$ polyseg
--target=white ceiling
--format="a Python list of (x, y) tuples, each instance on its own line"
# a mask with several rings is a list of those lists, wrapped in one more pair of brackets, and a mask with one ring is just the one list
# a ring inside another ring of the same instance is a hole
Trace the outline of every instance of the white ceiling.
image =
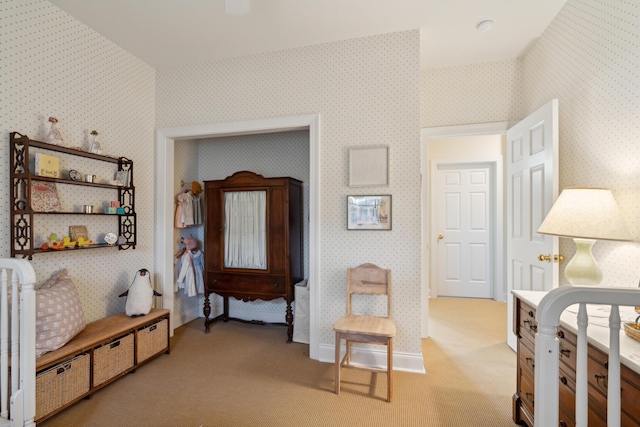
[[(435, 68), (508, 59), (520, 57), (544, 30), (567, 0), (252, 0), (250, 13), (240, 16), (226, 15), (223, 0), (51, 0), (49, 1), (155, 68), (162, 68), (184, 63), (195, 63), (337, 41), (420, 28), (421, 32), (421, 68)], [(488, 18), (495, 21), (492, 31), (480, 34), (475, 28), (477, 23)]]

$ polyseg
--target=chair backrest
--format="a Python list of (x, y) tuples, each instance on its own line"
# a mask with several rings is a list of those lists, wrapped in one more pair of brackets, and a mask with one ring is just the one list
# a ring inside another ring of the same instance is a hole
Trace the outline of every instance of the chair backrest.
[(347, 315), (351, 315), (351, 298), (353, 294), (378, 295), (387, 295), (387, 317), (391, 317), (391, 293), (392, 278), (390, 269), (383, 269), (371, 263), (362, 264), (355, 268), (348, 268), (347, 273)]

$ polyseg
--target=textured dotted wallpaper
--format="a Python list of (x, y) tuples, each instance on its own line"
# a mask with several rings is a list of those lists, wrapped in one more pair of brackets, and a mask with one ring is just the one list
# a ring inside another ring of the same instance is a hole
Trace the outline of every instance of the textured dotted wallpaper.
[[(309, 285), (320, 287), (320, 344), (332, 345), (334, 341), (332, 323), (345, 313), (345, 277), (347, 268), (368, 261), (393, 270), (394, 286), (394, 316), (399, 326), (396, 347), (398, 351), (420, 354), (420, 182), (419, 147), (420, 108), (419, 31), (409, 31), (199, 64), (178, 66), (157, 71), (157, 124), (159, 128), (317, 113), (321, 115), (320, 283)], [(391, 179), (390, 187), (348, 188), (348, 147), (389, 144)], [(351, 194), (391, 194), (393, 198), (393, 231), (346, 231), (346, 196)], [(252, 166), (249, 158), (243, 163)]]
[[(552, 98), (559, 98), (560, 148), (560, 187), (585, 186), (610, 188), (623, 213), (628, 227), (636, 240), (640, 239), (640, 78), (640, 3), (635, 0), (569, 0), (523, 60), (525, 109), (531, 113)], [(637, 286), (640, 278), (640, 244), (599, 241), (593, 247), (594, 254), (603, 271), (603, 284), (622, 286)], [(569, 239), (560, 239), (560, 251), (570, 259), (575, 252), (575, 244)], [(560, 283), (567, 283), (562, 270)]]
[[(120, 251), (113, 248), (34, 255), (32, 264), (41, 283), (56, 271), (66, 267), (77, 286), (87, 321), (92, 321), (124, 310), (125, 299), (117, 296), (130, 286), (137, 269), (154, 269), (153, 227), (154, 219), (154, 187), (155, 71), (149, 66), (48, 2), (40, 0), (2, 0), (0, 4), (0, 123), (2, 127), (2, 143), (0, 147), (0, 227), (0, 256), (9, 256), (10, 242), (9, 197), (10, 179), (9, 132), (17, 131), (37, 140), (44, 140), (49, 128), (48, 117), (55, 116), (65, 142), (70, 146), (87, 146), (91, 130), (97, 130), (105, 154), (128, 157), (134, 161), (134, 184), (136, 188), (137, 236), (138, 245), (135, 250)], [(52, 232), (67, 236), (69, 225), (86, 225), (91, 239), (100, 240), (106, 232), (117, 231), (116, 218), (103, 216), (37, 215), (35, 225), (35, 243), (39, 244)], [(106, 201), (117, 200), (117, 190), (58, 185), (63, 209), (79, 211), (82, 204), (91, 204), (101, 208)], [(115, 165), (60, 154), (61, 170), (76, 169), (83, 173), (95, 174), (99, 180), (114, 179)]]
[[(553, 98), (559, 98), (559, 168), (560, 188), (575, 186), (607, 187), (612, 190), (635, 240), (640, 240), (640, 130), (640, 3), (633, 0), (569, 0), (523, 58), (496, 62), (421, 71), (421, 128), (502, 121), (517, 122)], [(603, 270), (605, 285), (637, 286), (640, 278), (640, 244), (599, 241), (592, 250)], [(560, 249), (568, 261), (576, 251), (571, 239), (560, 238)], [(560, 283), (567, 283), (564, 277), (563, 262), (560, 273)]]
[(443, 68), (421, 70), (421, 127), (425, 128), (466, 124), (474, 124), (507, 121), (517, 122), (526, 116), (522, 96), (522, 74), (521, 59), (500, 61)]

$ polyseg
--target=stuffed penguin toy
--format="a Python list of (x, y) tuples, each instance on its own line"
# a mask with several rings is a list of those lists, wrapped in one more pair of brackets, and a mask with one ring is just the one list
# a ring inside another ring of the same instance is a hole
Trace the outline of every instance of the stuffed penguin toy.
[(149, 271), (145, 269), (141, 269), (137, 273), (129, 289), (120, 295), (119, 297), (127, 296), (125, 307), (126, 315), (133, 317), (144, 316), (150, 312), (153, 304), (153, 296), (161, 296), (161, 294), (155, 291), (151, 284), (150, 275)]

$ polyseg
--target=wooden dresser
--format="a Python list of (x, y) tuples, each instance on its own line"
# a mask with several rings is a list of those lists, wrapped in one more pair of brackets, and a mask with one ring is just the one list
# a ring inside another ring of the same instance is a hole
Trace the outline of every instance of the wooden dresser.
[[(537, 304), (545, 293), (529, 291), (516, 291), (514, 309), (514, 332), (518, 338), (517, 351), (517, 388), (513, 398), (513, 418), (515, 423), (533, 427), (535, 396), (534, 378), (535, 364), (535, 335), (537, 328), (535, 317)], [(606, 427), (607, 359), (608, 328), (592, 324), (590, 319), (588, 343), (588, 365), (589, 427)], [(575, 380), (576, 358), (576, 326), (575, 317), (572, 313), (565, 311), (561, 318), (561, 324), (557, 331), (560, 352), (559, 393), (559, 417), (558, 426), (571, 427), (575, 426)], [(628, 337), (621, 331), (621, 399), (622, 407), (621, 422), (624, 427), (640, 426), (640, 366), (632, 360), (640, 360), (640, 343)]]
[[(204, 305), (205, 327), (208, 332), (210, 323), (218, 318), (210, 319), (211, 309), (209, 297), (212, 292), (224, 297), (224, 312), (221, 316), (225, 321), (230, 319), (229, 312), (228, 298), (233, 297), (244, 301), (284, 299), (288, 305), (283, 319), (287, 325), (288, 342), (292, 342), (293, 328), (293, 315), (291, 305), (294, 298), (294, 285), (303, 279), (303, 223), (302, 182), (289, 177), (275, 178), (267, 178), (251, 172), (243, 171), (234, 174), (224, 180), (205, 181), (206, 218), (205, 223), (205, 300)], [(237, 268), (227, 267), (225, 261), (225, 194), (237, 192), (264, 192), (266, 196), (266, 249), (266, 267), (261, 269)]]

